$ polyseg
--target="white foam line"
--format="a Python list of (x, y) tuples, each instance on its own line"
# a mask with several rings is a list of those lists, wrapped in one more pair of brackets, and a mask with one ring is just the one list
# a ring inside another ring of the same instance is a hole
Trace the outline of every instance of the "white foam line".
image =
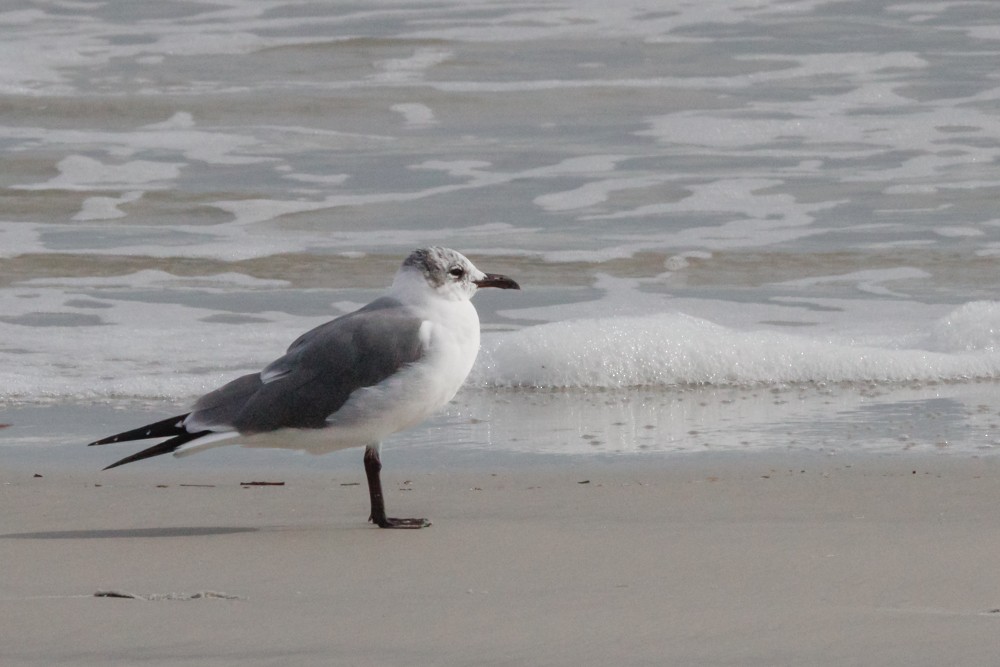
[(137, 186), (143, 186), (148, 189), (167, 188), (178, 176), (183, 163), (156, 162), (144, 160), (135, 160), (119, 164), (106, 164), (84, 155), (71, 155), (61, 159), (56, 166), (60, 173), (48, 181), (40, 183), (14, 186), (14, 188), (24, 190), (59, 190), (82, 191), (105, 188), (133, 188)]
[(569, 158), (552, 165), (524, 170), (519, 172), (493, 172), (485, 170), (491, 163), (483, 161), (429, 161), (411, 166), (412, 169), (423, 169), (444, 172), (456, 178), (466, 178), (468, 182), (443, 185), (410, 192), (397, 192), (370, 194), (336, 194), (314, 201), (259, 199), (216, 201), (212, 205), (233, 215), (237, 224), (246, 225), (272, 220), (281, 216), (340, 207), (352, 207), (391, 202), (409, 202), (462, 191), (506, 184), (519, 179), (602, 173), (614, 169), (617, 163), (625, 158), (615, 155), (595, 155)]
[(657, 176), (627, 177), (590, 182), (572, 190), (540, 195), (534, 199), (533, 203), (549, 212), (558, 212), (588, 208), (607, 201), (612, 193), (620, 191), (644, 188), (660, 184), (675, 179), (672, 175)]
[[(209, 130), (175, 129), (158, 130), (140, 129), (133, 131), (112, 132), (104, 131), (62, 130), (36, 127), (0, 126), (0, 137), (13, 140), (37, 142), (43, 145), (82, 146), (104, 145), (117, 157), (126, 158), (140, 151), (176, 151), (189, 160), (226, 165), (243, 165), (274, 161), (273, 156), (256, 156), (248, 153), (253, 147), (261, 146), (261, 139), (248, 135), (223, 133)], [(36, 184), (11, 187), (25, 189), (38, 189)], [(99, 168), (115, 170), (115, 166), (96, 164)], [(128, 172), (112, 171), (127, 180)], [(167, 165), (172, 163), (150, 162), (150, 165)]]
[(26, 286), (65, 287), (70, 288), (89, 287), (111, 287), (135, 289), (141, 287), (159, 287), (182, 288), (188, 287), (201, 290), (207, 285), (247, 288), (272, 289), (288, 287), (290, 283), (284, 280), (262, 279), (239, 273), (231, 272), (200, 276), (180, 276), (159, 270), (148, 269), (122, 275), (63, 278), (38, 278), (21, 281), (15, 284)]
[[(82, 254), (95, 256), (126, 255), (166, 258), (179, 256), (235, 261), (295, 252), (326, 250), (338, 252), (371, 251), (384, 252), (388, 249), (407, 251), (431, 238), (452, 238), (455, 244), (469, 247), (499, 237), (536, 234), (540, 229), (533, 227), (519, 227), (504, 223), (487, 223), (460, 228), (442, 228), (405, 230), (397, 229), (288, 234), (275, 234), (269, 230), (258, 233), (243, 220), (238, 219), (232, 222), (209, 226), (173, 226), (170, 231), (179, 237), (174, 243), (128, 243), (106, 247), (59, 248), (60, 254)], [(66, 225), (56, 224), (13, 222), (0, 225), (0, 257), (52, 252), (41, 240), (47, 234), (58, 234), (66, 231)], [(80, 222), (72, 230), (84, 236), (101, 234), (103, 227)], [(184, 241), (184, 235), (190, 235), (190, 241)]]

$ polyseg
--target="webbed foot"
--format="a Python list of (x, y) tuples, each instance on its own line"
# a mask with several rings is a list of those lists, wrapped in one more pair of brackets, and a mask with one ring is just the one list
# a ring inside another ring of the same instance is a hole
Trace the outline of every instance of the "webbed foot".
[(428, 527), (433, 524), (427, 519), (423, 518), (395, 518), (383, 517), (380, 521), (372, 517), (369, 520), (377, 525), (381, 528), (391, 528), (416, 529)]

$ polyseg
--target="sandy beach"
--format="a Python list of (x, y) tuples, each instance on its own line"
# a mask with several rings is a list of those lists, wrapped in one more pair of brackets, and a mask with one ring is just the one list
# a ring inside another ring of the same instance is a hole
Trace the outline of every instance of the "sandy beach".
[[(293, 471), (192, 473), (188, 468), (97, 472), (1, 470), (0, 609), (4, 638), (0, 653), (3, 665), (279, 665), (944, 665), (985, 665), (996, 661), (1000, 600), (1000, 570), (993, 565), (1000, 548), (1000, 463), (994, 458), (917, 455), (758, 454), (678, 456), (597, 464), (571, 458), (565, 465), (473, 471), (386, 471), (389, 513), (428, 516), (434, 526), (420, 531), (384, 531), (366, 524), (367, 499), (362, 473)], [(285, 484), (246, 486), (250, 480)]]

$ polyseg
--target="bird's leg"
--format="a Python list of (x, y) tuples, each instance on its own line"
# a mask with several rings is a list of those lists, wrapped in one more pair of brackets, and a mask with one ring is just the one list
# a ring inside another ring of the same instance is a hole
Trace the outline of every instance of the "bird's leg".
[(371, 512), (369, 520), (382, 528), (423, 528), (431, 525), (429, 520), (421, 518), (406, 519), (388, 518), (386, 514), (380, 476), (380, 472), (382, 467), (377, 447), (366, 447), (364, 458), (364, 465), (368, 483), (371, 502)]

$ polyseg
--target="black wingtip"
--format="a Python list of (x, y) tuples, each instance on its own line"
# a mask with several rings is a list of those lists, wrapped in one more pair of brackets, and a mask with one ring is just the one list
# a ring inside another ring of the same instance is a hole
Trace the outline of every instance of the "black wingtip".
[(117, 461), (106, 467), (102, 470), (108, 470), (122, 465), (149, 458), (173, 452), (182, 445), (210, 433), (210, 431), (202, 431), (194, 433), (184, 433), (175, 437), (155, 445)]
[(183, 426), (183, 422), (189, 413), (172, 417), (97, 440), (88, 444), (87, 446), (103, 445), (136, 440), (181, 436), (188, 433)]

